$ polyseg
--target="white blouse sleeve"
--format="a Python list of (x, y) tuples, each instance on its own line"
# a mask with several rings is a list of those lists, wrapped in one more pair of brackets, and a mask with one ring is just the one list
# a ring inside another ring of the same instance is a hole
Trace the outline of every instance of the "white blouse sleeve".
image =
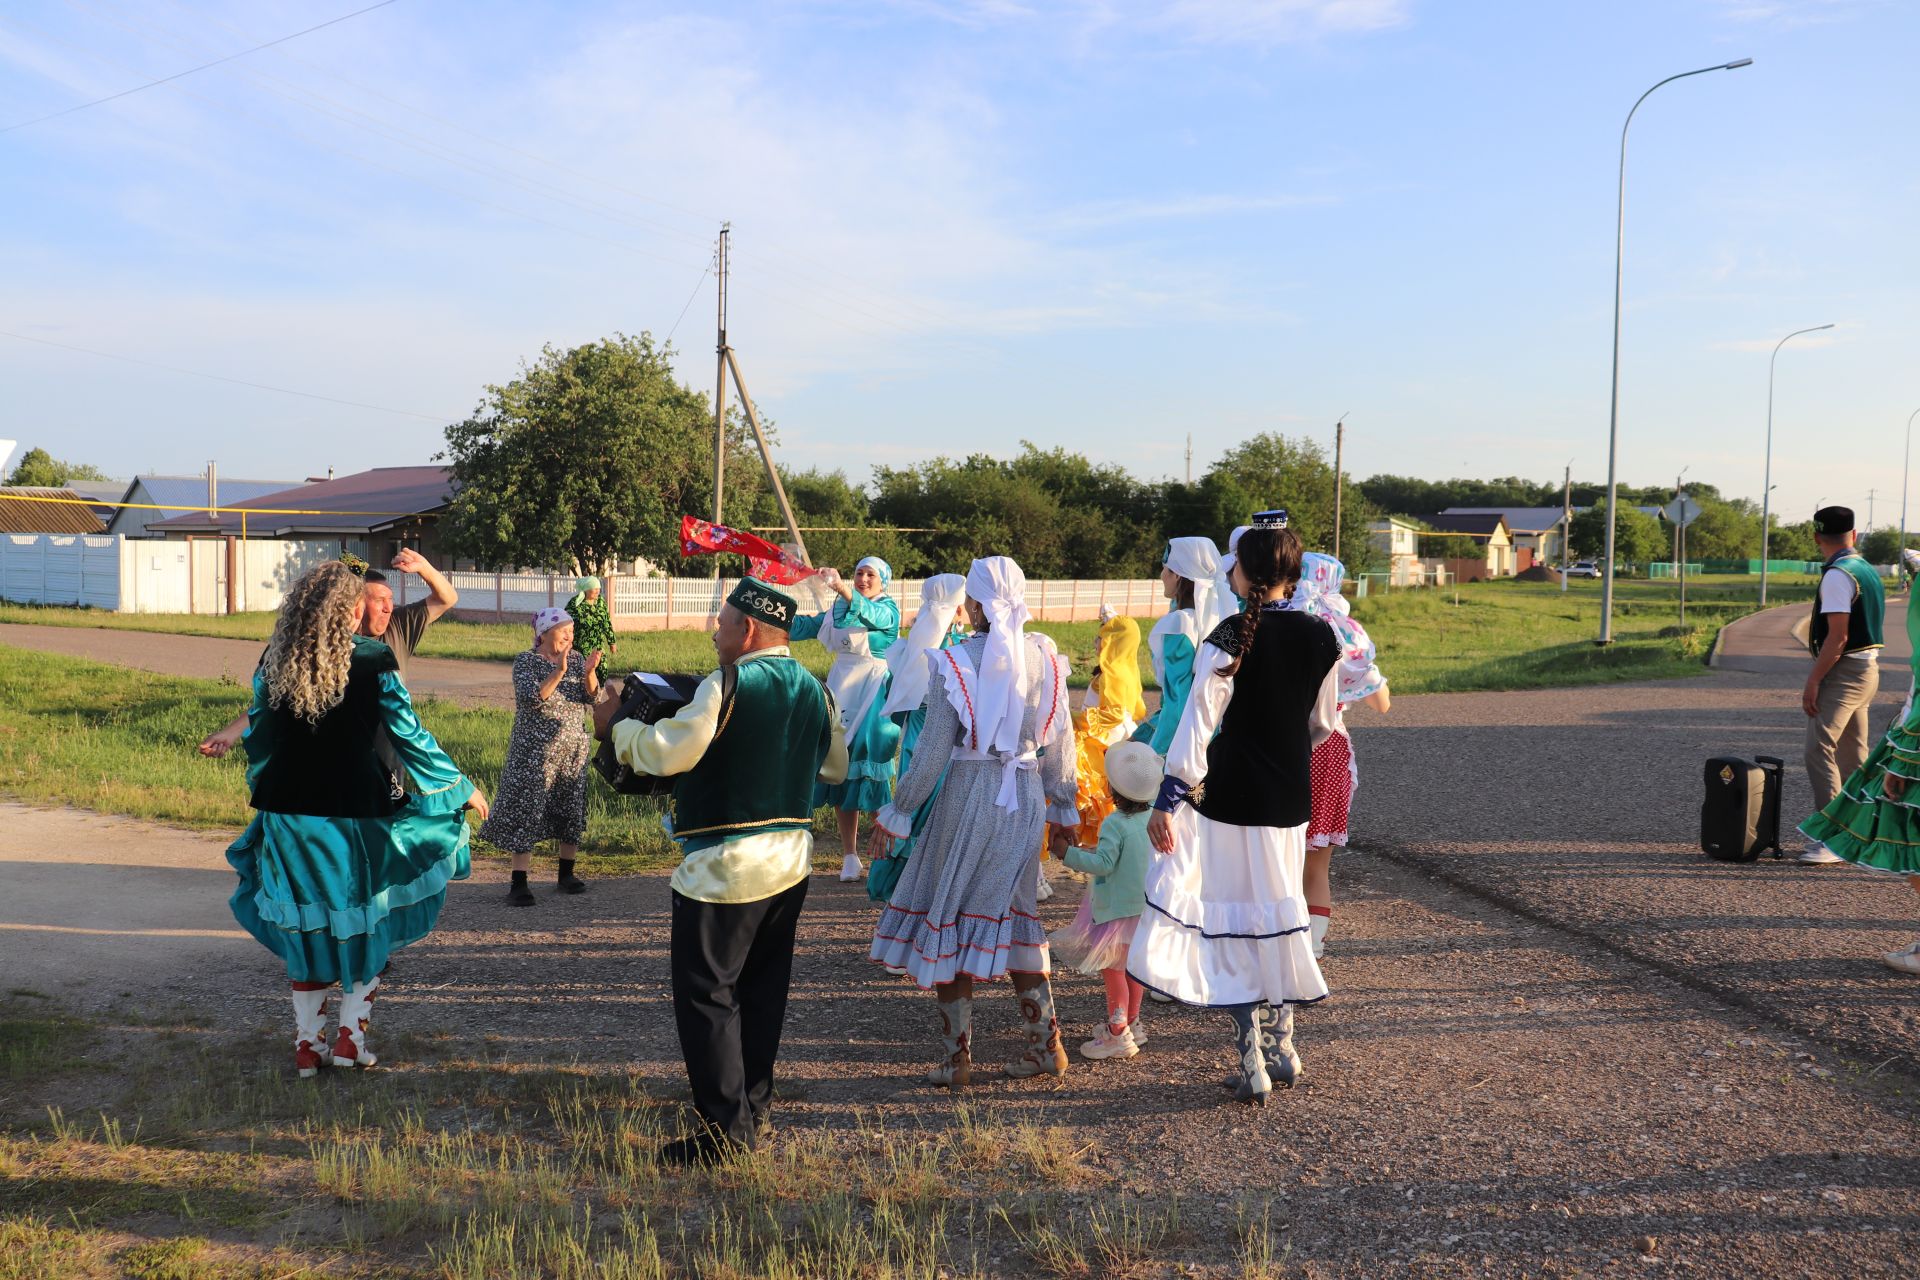
[(1309, 719), (1310, 743), (1316, 748), (1340, 726), (1339, 671), (1337, 663), (1324, 678)]

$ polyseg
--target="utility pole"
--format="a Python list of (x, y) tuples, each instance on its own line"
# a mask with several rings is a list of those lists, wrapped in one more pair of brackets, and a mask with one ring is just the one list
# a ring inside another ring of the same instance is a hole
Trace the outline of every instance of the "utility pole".
[(1876, 489), (1869, 488), (1869, 517), (1866, 528), (1869, 533), (1874, 526), (1873, 523), (1873, 506)]
[(1674, 546), (1674, 566), (1678, 585), (1679, 607), (1679, 621), (1682, 626), (1685, 622), (1685, 567), (1684, 556), (1685, 508), (1686, 497), (1682, 484), (1686, 467), (1676, 477), (1675, 493)]
[[(728, 254), (730, 223), (723, 223), (719, 233), (716, 261), (717, 295), (717, 365), (715, 399), (714, 481), (712, 523), (723, 523), (723, 498), (726, 445), (725, 431), (726, 389), (728, 372), (727, 291)], [(715, 561), (715, 577), (720, 573)]]
[(1335, 497), (1333, 540), (1333, 559), (1340, 560), (1341, 540), (1343, 486), (1342, 459), (1343, 452), (1344, 418), (1349, 415), (1344, 412), (1336, 422)]
[(1563, 494), (1562, 546), (1562, 595), (1568, 592), (1570, 561), (1570, 521), (1571, 517), (1570, 498), (1570, 460), (1564, 469)]
[(1185, 463), (1186, 482), (1189, 486), (1193, 483), (1192, 460), (1192, 433), (1188, 432), (1186, 438)]

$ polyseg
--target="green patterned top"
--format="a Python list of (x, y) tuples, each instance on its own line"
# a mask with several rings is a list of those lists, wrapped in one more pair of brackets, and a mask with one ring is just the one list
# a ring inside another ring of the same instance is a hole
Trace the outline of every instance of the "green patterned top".
[(577, 595), (570, 600), (565, 608), (575, 623), (574, 648), (586, 656), (597, 650), (604, 650), (611, 654), (615, 643), (615, 634), (610, 614), (604, 598), (590, 602), (582, 595)]

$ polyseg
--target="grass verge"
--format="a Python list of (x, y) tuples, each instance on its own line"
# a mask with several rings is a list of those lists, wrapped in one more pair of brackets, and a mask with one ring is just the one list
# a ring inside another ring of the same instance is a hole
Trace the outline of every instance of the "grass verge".
[(771, 1143), (708, 1170), (669, 1170), (656, 1159), (661, 1143), (682, 1131), (682, 1106), (619, 1067), (533, 1066), (497, 1060), (469, 1034), (403, 1037), (393, 1042), (398, 1069), (292, 1079), (280, 1035), (245, 1037), (112, 1027), (122, 1060), (111, 1096), (82, 1119), (53, 1108), (0, 1110), (0, 1279), (71, 1280), (98, 1275), (190, 1277), (382, 1275), (441, 1280), (889, 1277), (1228, 1275), (1285, 1244), (1270, 1204), (1243, 1206), (1230, 1233), (1188, 1223), (1177, 1196), (1122, 1193), (1083, 1134), (1069, 1126), (930, 1096), (905, 1123), (862, 1114), (829, 1128), (784, 1127)]

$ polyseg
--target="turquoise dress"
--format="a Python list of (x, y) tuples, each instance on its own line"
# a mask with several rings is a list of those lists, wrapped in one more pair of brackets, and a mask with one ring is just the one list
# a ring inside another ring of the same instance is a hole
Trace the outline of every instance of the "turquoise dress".
[(1158, 621), (1148, 635), (1148, 648), (1154, 674), (1162, 695), (1159, 709), (1131, 735), (1133, 740), (1145, 742), (1164, 757), (1169, 750), (1189, 696), (1198, 644), (1204, 637), (1198, 636), (1195, 612), (1192, 608), (1173, 609)]
[[(339, 983), (350, 991), (372, 980), (386, 966), (391, 952), (422, 938), (434, 927), (450, 881), (469, 876), (469, 833), (463, 810), (475, 788), (420, 723), (385, 645), (357, 636), (348, 698), (314, 727), (268, 705), (264, 677), (257, 673), (245, 747), (256, 815), (226, 854), (240, 881), (229, 903), (238, 923), (284, 961), (290, 982)], [(377, 739), (382, 730), (416, 789), (405, 792), (378, 761)], [(337, 766), (314, 770), (307, 763), (319, 738)], [(359, 780), (377, 777), (389, 794), (372, 798)], [(289, 761), (308, 777), (287, 777)], [(335, 812), (288, 812), (291, 807)]]
[(790, 632), (790, 642), (817, 639), (836, 656), (825, 680), (842, 720), (850, 760), (844, 783), (818, 785), (815, 802), (839, 809), (873, 813), (891, 800), (902, 730), (900, 723), (882, 712), (891, 677), (882, 656), (899, 638), (901, 619), (898, 603), (885, 595), (869, 599), (854, 592), (850, 600), (837, 601), (829, 612), (797, 618)]
[[(1862, 766), (1846, 779), (1832, 802), (1801, 825), (1800, 830), (1846, 861), (1865, 868), (1909, 876), (1920, 874), (1920, 795), (1920, 698), (1910, 696), (1906, 707)], [(1910, 639), (1914, 642), (1916, 679), (1920, 679), (1920, 590), (1913, 591), (1906, 620)], [(1887, 775), (1901, 777), (1905, 788), (1898, 798), (1885, 793)]]
[[(920, 835), (946, 776), (944, 770), (931, 795), (912, 815), (911, 835), (897, 843), (893, 851), (887, 858), (875, 861), (869, 868), (866, 883), (870, 900), (883, 903), (890, 901), (893, 890)], [(904, 721), (898, 770), (903, 777), (910, 767), (914, 749), (924, 728), (927, 708), (923, 705), (894, 718)], [(964, 642), (971, 633), (966, 627), (953, 626), (937, 647), (943, 651)]]

